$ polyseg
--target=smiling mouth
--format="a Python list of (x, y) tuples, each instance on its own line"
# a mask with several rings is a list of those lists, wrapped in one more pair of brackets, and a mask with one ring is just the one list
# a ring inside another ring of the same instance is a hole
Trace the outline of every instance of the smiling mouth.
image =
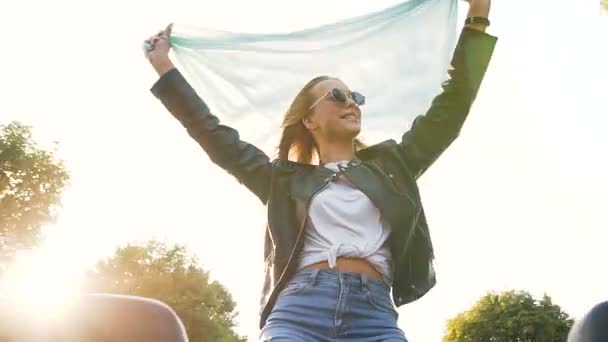
[(358, 120), (359, 118), (359, 117), (356, 113), (348, 112), (341, 116), (342, 119), (354, 118)]

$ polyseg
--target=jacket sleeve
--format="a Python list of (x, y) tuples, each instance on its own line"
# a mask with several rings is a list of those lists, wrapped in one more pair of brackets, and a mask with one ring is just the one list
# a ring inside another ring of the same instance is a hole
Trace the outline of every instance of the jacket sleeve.
[(428, 111), (415, 119), (410, 130), (403, 135), (399, 144), (402, 155), (415, 178), (420, 177), (451, 143), (456, 139), (473, 103), (487, 68), (495, 46), (497, 38), (480, 31), (465, 27), (461, 33), (452, 58), (448, 80), (442, 84), (443, 92), (435, 97)]
[(189, 134), (204, 150), (213, 162), (230, 173), (249, 189), (265, 204), (267, 200), (269, 186), (270, 182), (272, 165), (267, 155), (253, 145), (240, 140), (239, 134), (235, 129), (221, 124), (218, 118), (211, 113), (208, 107), (177, 69), (172, 69), (163, 75), (153, 86), (151, 91), (186, 129)]

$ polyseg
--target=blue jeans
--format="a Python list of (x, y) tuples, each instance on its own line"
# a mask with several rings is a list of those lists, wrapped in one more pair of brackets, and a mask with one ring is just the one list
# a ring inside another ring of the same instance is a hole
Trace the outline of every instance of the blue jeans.
[(404, 333), (397, 326), (398, 315), (390, 295), (390, 288), (384, 282), (356, 273), (327, 270), (302, 270), (296, 274), (281, 292), (261, 332), (261, 341), (325, 342), (344, 341), (371, 342), (407, 342)]

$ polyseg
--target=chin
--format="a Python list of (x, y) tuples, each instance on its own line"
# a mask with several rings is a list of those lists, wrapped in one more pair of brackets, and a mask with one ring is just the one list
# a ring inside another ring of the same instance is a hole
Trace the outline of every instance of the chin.
[(359, 134), (361, 130), (361, 125), (359, 124), (351, 124), (347, 125), (344, 125), (338, 129), (334, 130), (330, 133), (331, 136), (340, 137), (340, 139), (352, 139), (356, 138)]
[(358, 124), (347, 128), (349, 132), (350, 133), (355, 137), (360, 133), (361, 129), (361, 125), (359, 124)]
[(359, 127), (355, 128), (355, 127), (351, 128), (350, 128), (346, 130), (345, 131), (345, 135), (350, 137), (354, 139), (355, 138), (358, 136), (361, 130), (361, 128)]

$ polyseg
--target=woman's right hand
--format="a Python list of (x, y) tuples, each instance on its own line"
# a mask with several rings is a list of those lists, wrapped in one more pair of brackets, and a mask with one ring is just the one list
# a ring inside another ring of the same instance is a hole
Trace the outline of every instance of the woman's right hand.
[(168, 71), (174, 68), (174, 66), (169, 57), (169, 52), (171, 47), (170, 42), (170, 37), (172, 28), (172, 24), (169, 24), (166, 29), (161, 31), (144, 42), (144, 48), (145, 56), (160, 76), (161, 76)]

